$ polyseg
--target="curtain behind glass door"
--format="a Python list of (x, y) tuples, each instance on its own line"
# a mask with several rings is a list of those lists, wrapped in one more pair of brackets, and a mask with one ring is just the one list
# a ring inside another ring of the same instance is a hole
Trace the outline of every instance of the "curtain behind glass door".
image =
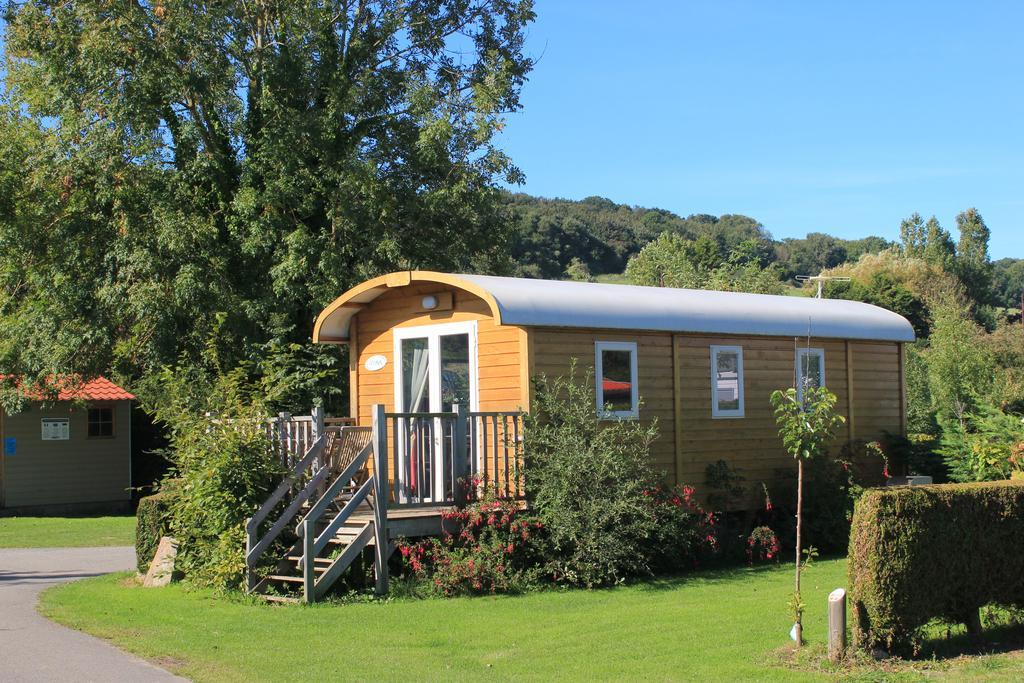
[(429, 369), (428, 338), (411, 338), (402, 340), (401, 345), (402, 354), (403, 412), (429, 412), (430, 393), (428, 389)]

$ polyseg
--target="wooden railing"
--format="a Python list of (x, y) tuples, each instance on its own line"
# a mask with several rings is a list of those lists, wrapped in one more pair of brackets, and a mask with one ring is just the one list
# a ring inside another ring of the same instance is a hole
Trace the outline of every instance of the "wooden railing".
[[(314, 602), (321, 598), (340, 575), (362, 551), (375, 534), (374, 524), (366, 524), (318, 578), (316, 574), (315, 560), (342, 526), (367, 499), (375, 485), (375, 477), (372, 473), (363, 483), (356, 486), (352, 483), (357, 473), (365, 469), (367, 461), (373, 449), (373, 443), (368, 443), (345, 469), (333, 481), (300, 522), (297, 531), (302, 540), (303, 595), (306, 602)], [(330, 507), (346, 489), (354, 489), (337, 514), (317, 534), (317, 528)]]
[[(318, 436), (330, 427), (353, 426), (357, 423), (354, 417), (327, 417), (321, 408), (313, 407), (309, 415), (293, 415), (286, 412), (261, 420), (264, 432), (273, 445), (274, 450), (278, 453), (283, 469), (290, 470), (302, 459)], [(223, 424), (223, 421), (208, 413), (211, 424)]]
[(392, 507), (456, 504), (465, 500), (471, 486), (492, 486), (500, 496), (523, 498), (525, 491), (521, 453), (522, 414), (518, 412), (471, 412), (458, 404), (454, 413), (384, 413), (381, 428), (390, 452), (388, 457)]
[(266, 421), (266, 433), (280, 455), (283, 466), (288, 470), (303, 457), (319, 434), (323, 434), (328, 427), (355, 426), (356, 420), (350, 417), (327, 417), (321, 408), (315, 406), (309, 415), (292, 415), (284, 411)]
[[(383, 405), (374, 405), (370, 442), (365, 443), (365, 428), (331, 426), (323, 428), (263, 505), (246, 523), (246, 569), (248, 590), (256, 588), (256, 569), (264, 554), (296, 519), (299, 541), (290, 552), (301, 550), (303, 597), (308, 602), (318, 601), (372, 540), (375, 551), (376, 592), (383, 595), (388, 589), (387, 562), (393, 548), (388, 531), (388, 509), (421, 506), (446, 506), (466, 501), (472, 487), (493, 486), (501, 496), (523, 498), (525, 491), (522, 458), (522, 414), (518, 412), (471, 412), (461, 405), (452, 413), (386, 413)], [(317, 572), (316, 560), (346, 523), (352, 521), (346, 541), (322, 573)], [(361, 432), (360, 441), (342, 458), (332, 458), (327, 451), (328, 439)], [(275, 519), (262, 534), (261, 529), (277, 511)], [(336, 514), (327, 519), (334, 505), (341, 505)], [(363, 511), (355, 522), (352, 517), (362, 505)], [(367, 504), (373, 515), (366, 515)]]
[[(330, 470), (323, 466), (322, 460), (327, 434), (322, 434), (315, 440), (301, 460), (294, 464), (277, 487), (255, 514), (246, 521), (246, 581), (248, 590), (253, 590), (257, 579), (255, 570), (261, 558), (275, 541), (294, 519), (305, 502), (315, 495), (328, 476)], [(260, 526), (287, 499), (287, 504), (264, 534), (260, 536)]]
[[(392, 550), (387, 521), (388, 471), (386, 436), (383, 430), (383, 406), (375, 406), (374, 419), (371, 439), (332, 482), (301, 521), (297, 530), (301, 539), (302, 553), (303, 597), (306, 602), (317, 602), (373, 539), (374, 545), (375, 590), (377, 594), (387, 594), (389, 581), (387, 563)], [(320, 576), (317, 576), (316, 561), (318, 555), (364, 502), (369, 503), (373, 511), (372, 520), (365, 523)], [(342, 507), (318, 533), (317, 529), (328, 510), (347, 489), (350, 494)], [(370, 475), (361, 483), (355, 484), (356, 474), (368, 470)], [(372, 470), (366, 466), (371, 454), (373, 458)]]
[(471, 477), (488, 486), (493, 486), (499, 496), (520, 499), (525, 498), (526, 488), (522, 443), (523, 429), (523, 412), (470, 412), (468, 432), (471, 458)]

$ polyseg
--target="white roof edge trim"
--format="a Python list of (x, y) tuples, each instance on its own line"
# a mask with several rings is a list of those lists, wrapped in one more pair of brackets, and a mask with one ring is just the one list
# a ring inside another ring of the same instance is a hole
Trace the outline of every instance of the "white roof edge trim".
[(503, 324), (510, 325), (589, 328), (739, 335), (801, 337), (807, 336), (872, 341), (914, 342), (915, 334), (912, 325), (902, 316), (884, 308), (856, 301), (742, 293), (564, 281), (539, 280), (477, 275), (457, 275), (491, 293), (499, 306)]
[[(456, 288), (461, 280), (471, 289), (483, 290), (495, 301), (503, 325), (649, 331), (739, 336), (816, 337), (871, 341), (914, 342), (914, 329), (905, 318), (887, 309), (855, 301), (713, 291), (518, 278), (465, 274), (453, 274), (413, 271), (411, 281), (428, 282), (434, 278)], [(359, 307), (342, 306), (318, 317), (319, 341), (327, 343), (348, 342), (351, 319), (358, 313)], [(390, 288), (382, 283), (359, 293), (347, 301), (352, 304), (368, 304)]]
[(370, 303), (388, 289), (384, 285), (366, 290), (348, 300), (353, 306), (337, 308), (324, 317), (326, 310), (317, 317), (320, 324), (319, 337), (320, 343), (347, 343), (349, 339), (351, 320), (360, 309), (355, 306), (360, 304), (365, 305)]

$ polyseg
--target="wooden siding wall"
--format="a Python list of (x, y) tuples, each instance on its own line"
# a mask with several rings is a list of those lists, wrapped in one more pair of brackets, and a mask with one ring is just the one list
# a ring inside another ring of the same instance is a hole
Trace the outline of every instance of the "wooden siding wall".
[(595, 341), (633, 342), (637, 344), (638, 385), (641, 402), (640, 419), (646, 424), (657, 417), (660, 436), (652, 448), (652, 464), (656, 469), (665, 471), (671, 477), (674, 471), (675, 456), (673, 435), (675, 424), (674, 416), (672, 338), (670, 334), (634, 334), (611, 331), (532, 328), (530, 333), (535, 373), (555, 377), (566, 374), (572, 358), (577, 359), (577, 375), (580, 380), (587, 371), (593, 373), (595, 360)]
[[(528, 383), (524, 386), (522, 364), (525, 335), (519, 327), (495, 325), (487, 303), (474, 295), (436, 283), (416, 283), (387, 291), (355, 315), (355, 340), (356, 352), (352, 355), (351, 386), (356, 387), (353, 415), (357, 417), (359, 424), (370, 425), (372, 404), (383, 403), (388, 411), (394, 411), (394, 350), (392, 329), (397, 328), (477, 320), (480, 411), (512, 411), (524, 406), (528, 400)], [(422, 295), (453, 292), (453, 310), (430, 312), (420, 309)], [(379, 353), (388, 359), (384, 369), (371, 372), (365, 370), (366, 359)]]
[[(781, 447), (769, 399), (772, 390), (794, 385), (796, 349), (808, 346), (808, 339), (687, 335), (611, 331), (534, 328), (529, 331), (533, 372), (554, 376), (564, 374), (572, 357), (578, 359), (579, 373), (593, 369), (595, 341), (637, 342), (641, 421), (647, 422), (657, 417), (660, 436), (652, 451), (653, 466), (667, 474), (667, 479), (704, 487), (706, 466), (721, 459), (740, 469), (750, 487), (775, 478), (778, 471), (793, 468), (793, 460)], [(837, 396), (837, 411), (848, 418), (852, 380), (854, 419), (841, 429), (837, 441), (878, 438), (884, 430), (899, 434), (902, 428), (899, 344), (810, 339), (810, 347), (825, 349), (825, 383)], [(745, 412), (742, 418), (711, 418), (711, 345), (743, 346)]]
[[(120, 401), (112, 404), (96, 404), (114, 406), (115, 437), (99, 439), (87, 439), (87, 408), (63, 402), (47, 409), (32, 404), (25, 412), (4, 418), (4, 436), (17, 438), (16, 454), (4, 457), (4, 506), (10, 507), (130, 501), (130, 401)], [(42, 441), (41, 436), (41, 418), (69, 418), (70, 438), (66, 441)]]
[(885, 431), (898, 434), (904, 430), (901, 382), (901, 350), (898, 344), (851, 342), (853, 361), (853, 395), (855, 427), (854, 438), (871, 440)]
[[(777, 389), (795, 386), (796, 349), (809, 345), (806, 339), (712, 337), (681, 337), (679, 363), (682, 391), (682, 424), (677, 477), (687, 483), (704, 484), (706, 465), (724, 459), (730, 466), (741, 469), (749, 487), (774, 479), (777, 471), (794, 467), (792, 459), (782, 448), (770, 402), (770, 394)], [(743, 418), (711, 418), (711, 345), (734, 345), (743, 347), (745, 410)], [(837, 397), (837, 413), (848, 416), (848, 402), (845, 341), (811, 339), (810, 347), (825, 349), (825, 384)]]

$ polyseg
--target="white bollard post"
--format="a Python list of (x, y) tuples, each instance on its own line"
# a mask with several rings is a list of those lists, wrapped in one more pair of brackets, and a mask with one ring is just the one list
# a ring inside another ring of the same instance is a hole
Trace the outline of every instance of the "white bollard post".
[(836, 588), (828, 597), (828, 652), (830, 661), (837, 662), (843, 657), (846, 649), (846, 591), (842, 588)]

